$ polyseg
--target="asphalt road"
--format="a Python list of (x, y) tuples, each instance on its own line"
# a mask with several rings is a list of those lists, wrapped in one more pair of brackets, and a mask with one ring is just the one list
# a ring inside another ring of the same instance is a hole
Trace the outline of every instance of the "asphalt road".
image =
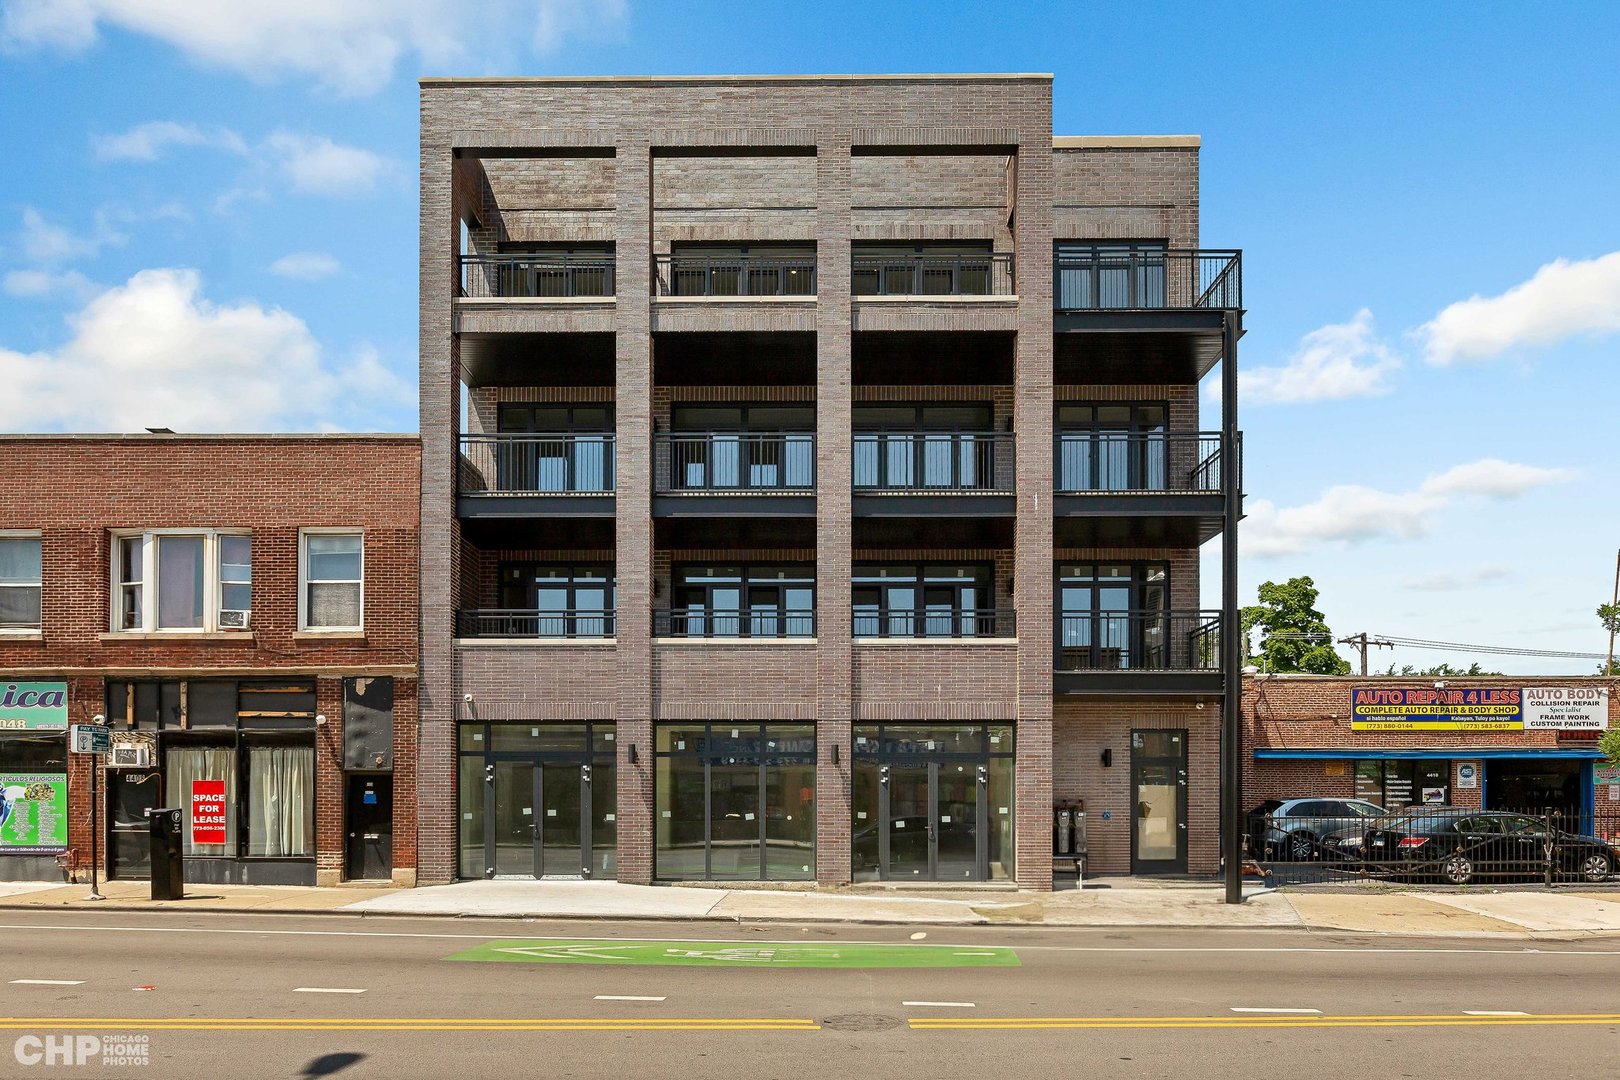
[[(1581, 941), (1437, 940), (1283, 932), (933, 928), (917, 943), (915, 927), (826, 927), (269, 916), (0, 912), (7, 947), (0, 983), (0, 1076), (115, 1074), (151, 1077), (700, 1077), (1069, 1077), (1496, 1077), (1614, 1075), (1620, 1025), (1620, 938)], [(84, 1042), (88, 1064), (71, 1069), (44, 1066), (47, 1036), (95, 1037), (103, 1047), (144, 1038), (149, 1064), (110, 1066)], [(919, 944), (960, 956), (941, 966), (783, 967), (788, 962), (887, 964), (917, 962)], [(465, 952), (502, 960), (447, 960)]]

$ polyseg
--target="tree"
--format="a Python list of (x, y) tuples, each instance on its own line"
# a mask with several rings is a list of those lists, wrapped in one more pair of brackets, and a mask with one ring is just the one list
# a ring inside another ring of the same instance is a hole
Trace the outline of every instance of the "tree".
[(1613, 657), (1615, 636), (1620, 633), (1620, 604), (1600, 604), (1595, 611), (1600, 622), (1609, 634), (1610, 657), (1599, 668), (1599, 674), (1617, 675), (1616, 662)]
[(1333, 636), (1322, 613), (1315, 608), (1319, 593), (1310, 576), (1300, 576), (1279, 584), (1267, 581), (1258, 590), (1259, 604), (1243, 608), (1240, 613), (1241, 629), (1248, 649), (1253, 629), (1263, 629), (1264, 635), (1258, 650), (1248, 661), (1265, 671), (1333, 675), (1349, 674), (1352, 666), (1333, 648)]
[(1476, 661), (1466, 669), (1458, 668), (1443, 662), (1432, 667), (1419, 669), (1413, 665), (1403, 665), (1398, 672), (1393, 664), (1382, 674), (1388, 676), (1419, 677), (1483, 676), (1502, 676), (1503, 672), (1486, 670)]
[(1611, 765), (1620, 767), (1620, 729), (1609, 729), (1600, 736), (1597, 748), (1604, 754)]

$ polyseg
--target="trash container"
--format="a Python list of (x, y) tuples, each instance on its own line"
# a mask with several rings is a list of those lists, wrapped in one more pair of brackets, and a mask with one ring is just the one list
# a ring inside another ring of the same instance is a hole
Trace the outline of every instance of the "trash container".
[(151, 899), (156, 900), (171, 900), (182, 899), (184, 890), (183, 869), (183, 811), (178, 808), (154, 808), (149, 813), (151, 884)]

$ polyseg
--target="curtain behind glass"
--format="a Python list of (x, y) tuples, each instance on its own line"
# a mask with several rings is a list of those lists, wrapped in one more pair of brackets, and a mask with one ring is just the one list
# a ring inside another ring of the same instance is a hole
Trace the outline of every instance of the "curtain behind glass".
[[(236, 785), (235, 752), (231, 749), (185, 748), (170, 748), (164, 752), (165, 794), (167, 806), (186, 810), (188, 824), (183, 833), (183, 854), (189, 856), (231, 856), (235, 854), (237, 790)], [(193, 780), (225, 780), (225, 808), (227, 844), (194, 844), (189, 823)]]
[(165, 629), (178, 628), (199, 628), (203, 626), (204, 543), (200, 536), (160, 536), (158, 540), (158, 626)]
[(313, 854), (314, 842), (313, 799), (314, 747), (249, 747), (249, 856), (307, 856)]

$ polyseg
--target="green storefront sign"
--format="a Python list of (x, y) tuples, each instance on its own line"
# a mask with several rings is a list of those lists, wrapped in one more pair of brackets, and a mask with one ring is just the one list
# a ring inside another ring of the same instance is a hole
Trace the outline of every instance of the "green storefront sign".
[(63, 773), (29, 772), (0, 772), (0, 852), (19, 853), (35, 853), (65, 850), (67, 844), (67, 775)]
[(0, 731), (58, 731), (67, 729), (67, 684), (63, 682), (0, 683)]

